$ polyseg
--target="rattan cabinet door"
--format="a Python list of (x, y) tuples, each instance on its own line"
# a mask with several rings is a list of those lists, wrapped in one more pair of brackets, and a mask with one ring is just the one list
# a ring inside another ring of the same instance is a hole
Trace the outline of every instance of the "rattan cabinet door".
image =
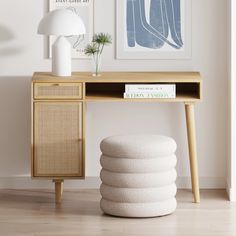
[(34, 177), (82, 177), (83, 173), (83, 163), (82, 126), (82, 102), (34, 102), (34, 155), (33, 159)]

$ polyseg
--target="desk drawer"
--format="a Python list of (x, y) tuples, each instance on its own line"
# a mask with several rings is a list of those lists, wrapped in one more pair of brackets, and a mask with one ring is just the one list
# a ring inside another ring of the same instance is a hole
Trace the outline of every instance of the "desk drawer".
[(80, 83), (35, 83), (34, 86), (34, 99), (82, 99), (82, 84)]

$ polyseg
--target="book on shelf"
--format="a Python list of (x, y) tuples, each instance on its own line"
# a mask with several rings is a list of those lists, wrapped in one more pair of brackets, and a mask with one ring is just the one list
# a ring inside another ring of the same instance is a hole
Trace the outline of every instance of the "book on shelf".
[(166, 93), (176, 93), (176, 85), (174, 84), (126, 84), (125, 87), (125, 92), (128, 93), (144, 93), (157, 93), (161, 92)]
[(157, 92), (153, 93), (155, 92), (150, 93), (144, 92), (146, 93), (138, 93), (132, 92), (134, 93), (124, 93), (124, 98), (131, 99), (145, 99), (149, 98), (156, 99), (154, 98), (159, 99), (161, 99), (176, 98), (176, 94), (174, 93), (161, 92)]
[(174, 84), (127, 84), (126, 83), (125, 88), (124, 98), (140, 98), (138, 99), (147, 98), (161, 98), (165, 99), (170, 98), (176, 98), (176, 85)]

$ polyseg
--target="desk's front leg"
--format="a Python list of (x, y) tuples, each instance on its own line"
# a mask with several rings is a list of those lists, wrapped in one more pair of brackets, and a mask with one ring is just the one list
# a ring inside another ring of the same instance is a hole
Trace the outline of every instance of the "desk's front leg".
[(200, 203), (199, 183), (198, 170), (197, 152), (196, 139), (195, 121), (194, 112), (194, 103), (185, 103), (186, 122), (187, 126), (188, 141), (189, 153), (190, 167), (191, 173), (192, 189), (194, 197), (194, 202), (196, 203)]
[(61, 204), (63, 191), (63, 184), (64, 180), (53, 180), (53, 181), (55, 184), (55, 200), (56, 204)]

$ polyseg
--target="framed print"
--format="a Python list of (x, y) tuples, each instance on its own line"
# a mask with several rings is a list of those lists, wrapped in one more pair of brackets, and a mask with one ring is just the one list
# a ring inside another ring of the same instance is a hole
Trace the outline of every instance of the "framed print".
[[(86, 34), (84, 35), (67, 37), (67, 38), (70, 42), (72, 47), (72, 58), (77, 59), (89, 58), (84, 54), (84, 50), (85, 46), (91, 42), (93, 36), (94, 26), (93, 12), (94, 4), (94, 0), (50, 0), (49, 5), (49, 9), (50, 11), (61, 8), (66, 8), (78, 14), (82, 19), (85, 25), (86, 29)], [(51, 47), (54, 42), (56, 38), (57, 37), (51, 36), (49, 38), (49, 55), (51, 58)]]
[(116, 55), (117, 59), (191, 59), (191, 0), (117, 0), (117, 21), (116, 28), (117, 36)]

